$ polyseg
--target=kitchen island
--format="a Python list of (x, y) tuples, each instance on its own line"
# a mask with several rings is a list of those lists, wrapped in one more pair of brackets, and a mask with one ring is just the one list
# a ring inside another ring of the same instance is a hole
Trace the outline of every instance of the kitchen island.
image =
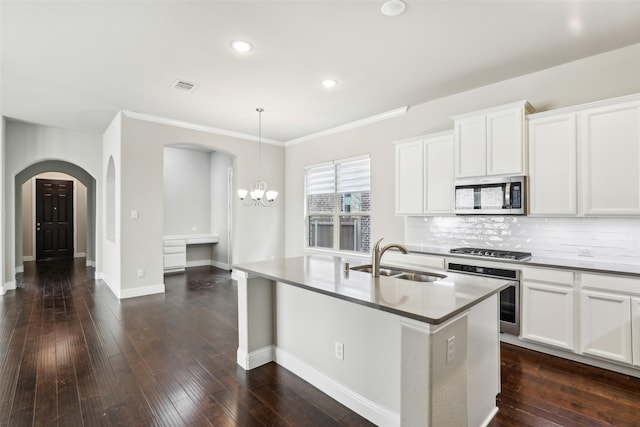
[(507, 281), (421, 268), (435, 276), (432, 282), (421, 282), (386, 276), (374, 277), (368, 272), (345, 269), (345, 261), (357, 266), (365, 261), (328, 256), (313, 255), (277, 260), (234, 265), (233, 277), (238, 283), (238, 319), (239, 345), (236, 362), (245, 369), (251, 369), (273, 360), (376, 424), (383, 426), (477, 426), (487, 424), (497, 410), (495, 400), (500, 387), (499, 368), (498, 292), (508, 285)]

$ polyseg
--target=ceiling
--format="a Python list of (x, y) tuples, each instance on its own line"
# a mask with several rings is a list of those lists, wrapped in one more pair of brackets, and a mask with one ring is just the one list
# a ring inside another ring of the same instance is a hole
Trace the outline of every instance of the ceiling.
[[(566, 1), (407, 0), (406, 13), (391, 18), (380, 14), (381, 0), (330, 1), (139, 1), (1, 1), (0, 6), (1, 41), (0, 108), (4, 116), (24, 121), (102, 134), (118, 110), (128, 110), (251, 135), (258, 134), (256, 107), (264, 107), (262, 133), (265, 138), (285, 142), (404, 106), (411, 106), (448, 95), (640, 42), (640, 0)], [(250, 41), (255, 49), (242, 55), (229, 46), (236, 39)], [(187, 93), (170, 87), (177, 78), (199, 85)], [(330, 91), (319, 83), (330, 77), (339, 83)]]

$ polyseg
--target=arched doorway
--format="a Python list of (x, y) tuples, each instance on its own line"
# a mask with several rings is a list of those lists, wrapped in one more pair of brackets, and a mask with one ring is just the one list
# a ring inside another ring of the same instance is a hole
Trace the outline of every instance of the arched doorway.
[(18, 269), (22, 265), (23, 249), (23, 195), (22, 188), (24, 183), (38, 175), (49, 172), (53, 172), (65, 174), (78, 180), (86, 189), (86, 255), (87, 265), (95, 266), (96, 260), (96, 183), (95, 178), (82, 168), (74, 164), (65, 161), (55, 160), (46, 160), (29, 166), (16, 174), (14, 183), (15, 187), (14, 221), (15, 239), (15, 258)]

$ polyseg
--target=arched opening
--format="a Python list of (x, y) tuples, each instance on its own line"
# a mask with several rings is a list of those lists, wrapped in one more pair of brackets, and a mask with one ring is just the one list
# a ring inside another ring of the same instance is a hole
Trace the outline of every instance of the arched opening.
[(86, 195), (84, 205), (79, 209), (86, 210), (86, 225), (84, 237), (78, 236), (84, 240), (80, 246), (86, 248), (86, 265), (96, 265), (96, 181), (86, 170), (72, 163), (56, 160), (48, 160), (33, 164), (24, 169), (15, 176), (15, 203), (14, 208), (15, 250), (16, 271), (21, 272), (24, 252), (24, 238), (23, 229), (29, 224), (23, 224), (25, 216), (31, 218), (24, 210), (30, 208), (31, 204), (23, 200), (23, 186), (36, 176), (48, 173), (59, 173), (73, 178), (82, 184), (82, 188), (86, 188)]

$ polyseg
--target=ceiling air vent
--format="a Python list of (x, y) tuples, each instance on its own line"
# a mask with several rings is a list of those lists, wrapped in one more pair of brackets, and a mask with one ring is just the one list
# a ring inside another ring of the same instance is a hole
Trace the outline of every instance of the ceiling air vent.
[(175, 80), (171, 86), (174, 88), (188, 92), (192, 91), (197, 85), (186, 81), (180, 80)]

